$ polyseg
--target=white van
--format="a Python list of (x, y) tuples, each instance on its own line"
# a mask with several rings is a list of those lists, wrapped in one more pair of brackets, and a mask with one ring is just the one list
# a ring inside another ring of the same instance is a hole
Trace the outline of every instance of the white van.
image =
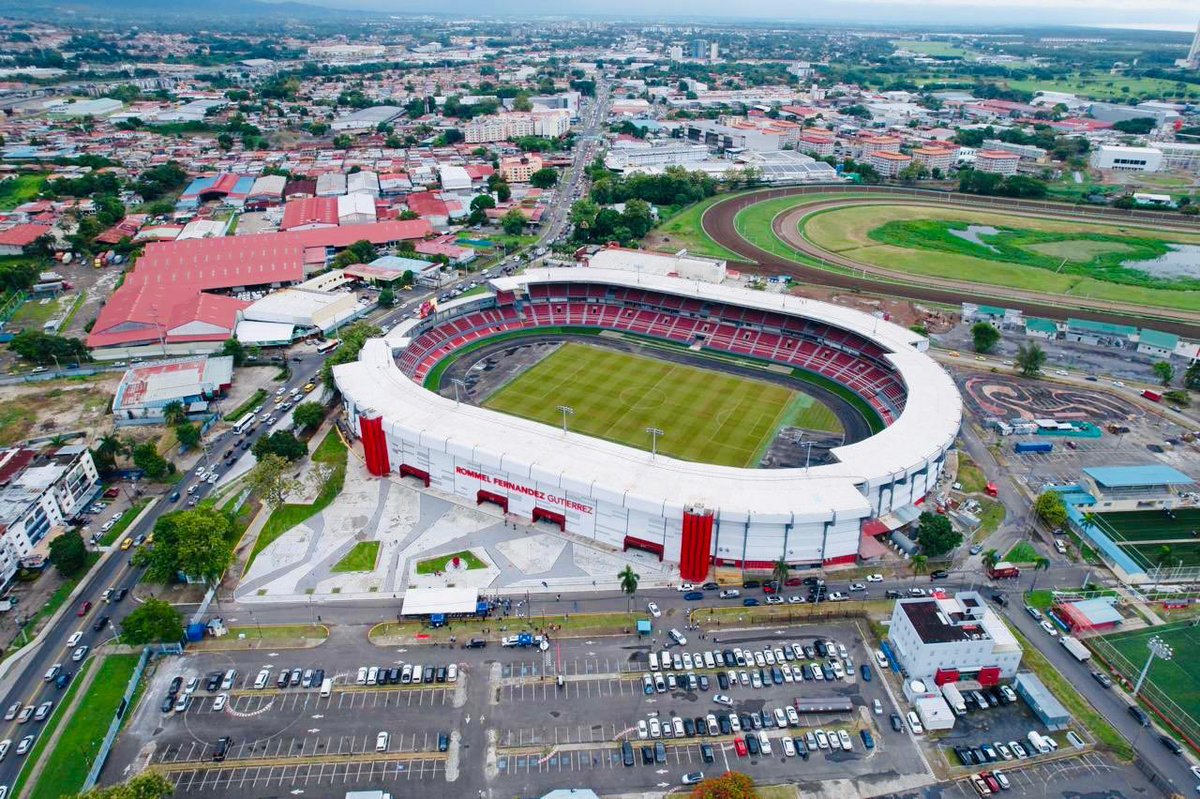
[(331, 695), (333, 684), (333, 679), (326, 677), (323, 681), (320, 688), (320, 696), (323, 698), (327, 698)]
[(655, 652), (651, 652), (649, 655), (649, 667), (651, 671), (659, 671), (659, 665), (658, 654)]
[(224, 674), (221, 685), (221, 689), (225, 691), (231, 690), (236, 679), (237, 673), (236, 669), (230, 669)]

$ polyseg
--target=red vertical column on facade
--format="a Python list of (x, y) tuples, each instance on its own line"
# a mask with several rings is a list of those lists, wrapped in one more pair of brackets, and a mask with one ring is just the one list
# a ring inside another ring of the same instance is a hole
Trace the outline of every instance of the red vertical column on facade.
[(369, 472), (374, 476), (385, 476), (390, 470), (386, 438), (382, 426), (382, 418), (378, 413), (371, 411), (365, 411), (359, 415), (360, 435), (362, 439), (366, 464)]
[(682, 529), (680, 563), (681, 578), (688, 581), (701, 581), (706, 579), (709, 569), (714, 518), (712, 512), (701, 509), (690, 509), (684, 512)]

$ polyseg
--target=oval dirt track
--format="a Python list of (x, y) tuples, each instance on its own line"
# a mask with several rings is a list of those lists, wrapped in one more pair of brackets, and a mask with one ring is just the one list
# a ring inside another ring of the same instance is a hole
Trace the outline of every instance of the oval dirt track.
[[(1053, 297), (1004, 287), (940, 279), (933, 285), (920, 276), (890, 271), (826, 251), (803, 238), (796, 227), (801, 217), (819, 210), (865, 204), (926, 204), (942, 208), (955, 206), (1042, 218), (1057, 218), (1098, 223), (1129, 221), (1199, 234), (1200, 225), (1189, 224), (1179, 216), (1146, 212), (1123, 212), (1112, 209), (1090, 209), (1085, 213), (1066, 205), (884, 187), (802, 186), (763, 190), (737, 195), (713, 204), (702, 217), (702, 229), (720, 245), (754, 263), (766, 274), (784, 274), (815, 284), (956, 306), (966, 301), (1018, 309), (1027, 315), (1063, 319), (1068, 316), (1102, 322), (1148, 326), (1193, 338), (1200, 336), (1200, 315), (1191, 312), (1067, 296)], [(776, 234), (794, 248), (810, 256), (861, 273), (848, 275), (783, 259), (744, 240), (735, 228), (736, 214), (751, 205), (770, 199), (826, 193), (832, 191), (874, 194), (878, 197), (832, 199), (783, 212), (772, 222)]]

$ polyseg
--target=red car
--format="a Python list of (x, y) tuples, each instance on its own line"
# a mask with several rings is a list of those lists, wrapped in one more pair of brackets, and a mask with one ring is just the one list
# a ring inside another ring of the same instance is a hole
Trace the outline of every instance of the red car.
[(77, 612), (77, 617), (83, 617), (92, 609), (93, 605), (91, 601), (84, 601)]
[(768, 594), (768, 595), (777, 593), (778, 589), (775, 583), (765, 583), (762, 589), (764, 594)]
[(115, 498), (119, 496), (120, 492), (118, 488), (115, 487), (107, 489), (104, 493), (103, 496), (107, 498)]
[(748, 749), (744, 740), (740, 737), (734, 739), (734, 745), (736, 753), (739, 757), (744, 757), (748, 756)]
[(986, 783), (993, 793), (998, 793), (1001, 789), (999, 782), (989, 773), (984, 772), (979, 775)]
[(785, 586), (792, 587), (799, 586), (803, 584), (803, 579), (799, 577), (790, 577), (785, 582)]

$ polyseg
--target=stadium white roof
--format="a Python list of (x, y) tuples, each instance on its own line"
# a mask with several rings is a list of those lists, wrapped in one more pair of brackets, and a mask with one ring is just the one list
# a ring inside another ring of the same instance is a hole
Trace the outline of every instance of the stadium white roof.
[[(335, 366), (336, 380), (343, 394), (359, 409), (372, 409), (383, 415), (385, 427), (404, 432), (404, 437), (493, 468), (530, 473), (531, 477), (588, 495), (662, 512), (664, 505), (680, 509), (695, 505), (721, 509), (725, 519), (733, 509), (746, 509), (760, 520), (826, 519), (831, 512), (863, 517), (873, 512), (864, 489), (916, 473), (937, 460), (958, 434), (962, 410), (961, 396), (948, 374), (923, 351), (928, 341), (907, 329), (854, 310), (789, 295), (778, 295), (642, 273), (636, 276), (637, 285), (652, 290), (799, 315), (853, 331), (874, 341), (890, 353), (885, 356), (902, 376), (908, 396), (905, 408), (889, 428), (864, 440), (831, 450), (838, 462), (805, 469), (744, 469), (678, 460), (587, 436), (447, 399), (416, 384), (398, 369), (392, 351), (408, 345), (407, 332), (418, 323), (414, 319), (391, 331), (387, 339), (368, 340), (357, 362)], [(630, 273), (615, 269), (540, 269), (490, 281), (493, 289), (519, 292), (532, 283), (574, 281), (630, 285)], [(478, 300), (474, 297), (457, 299), (440, 310)]]

